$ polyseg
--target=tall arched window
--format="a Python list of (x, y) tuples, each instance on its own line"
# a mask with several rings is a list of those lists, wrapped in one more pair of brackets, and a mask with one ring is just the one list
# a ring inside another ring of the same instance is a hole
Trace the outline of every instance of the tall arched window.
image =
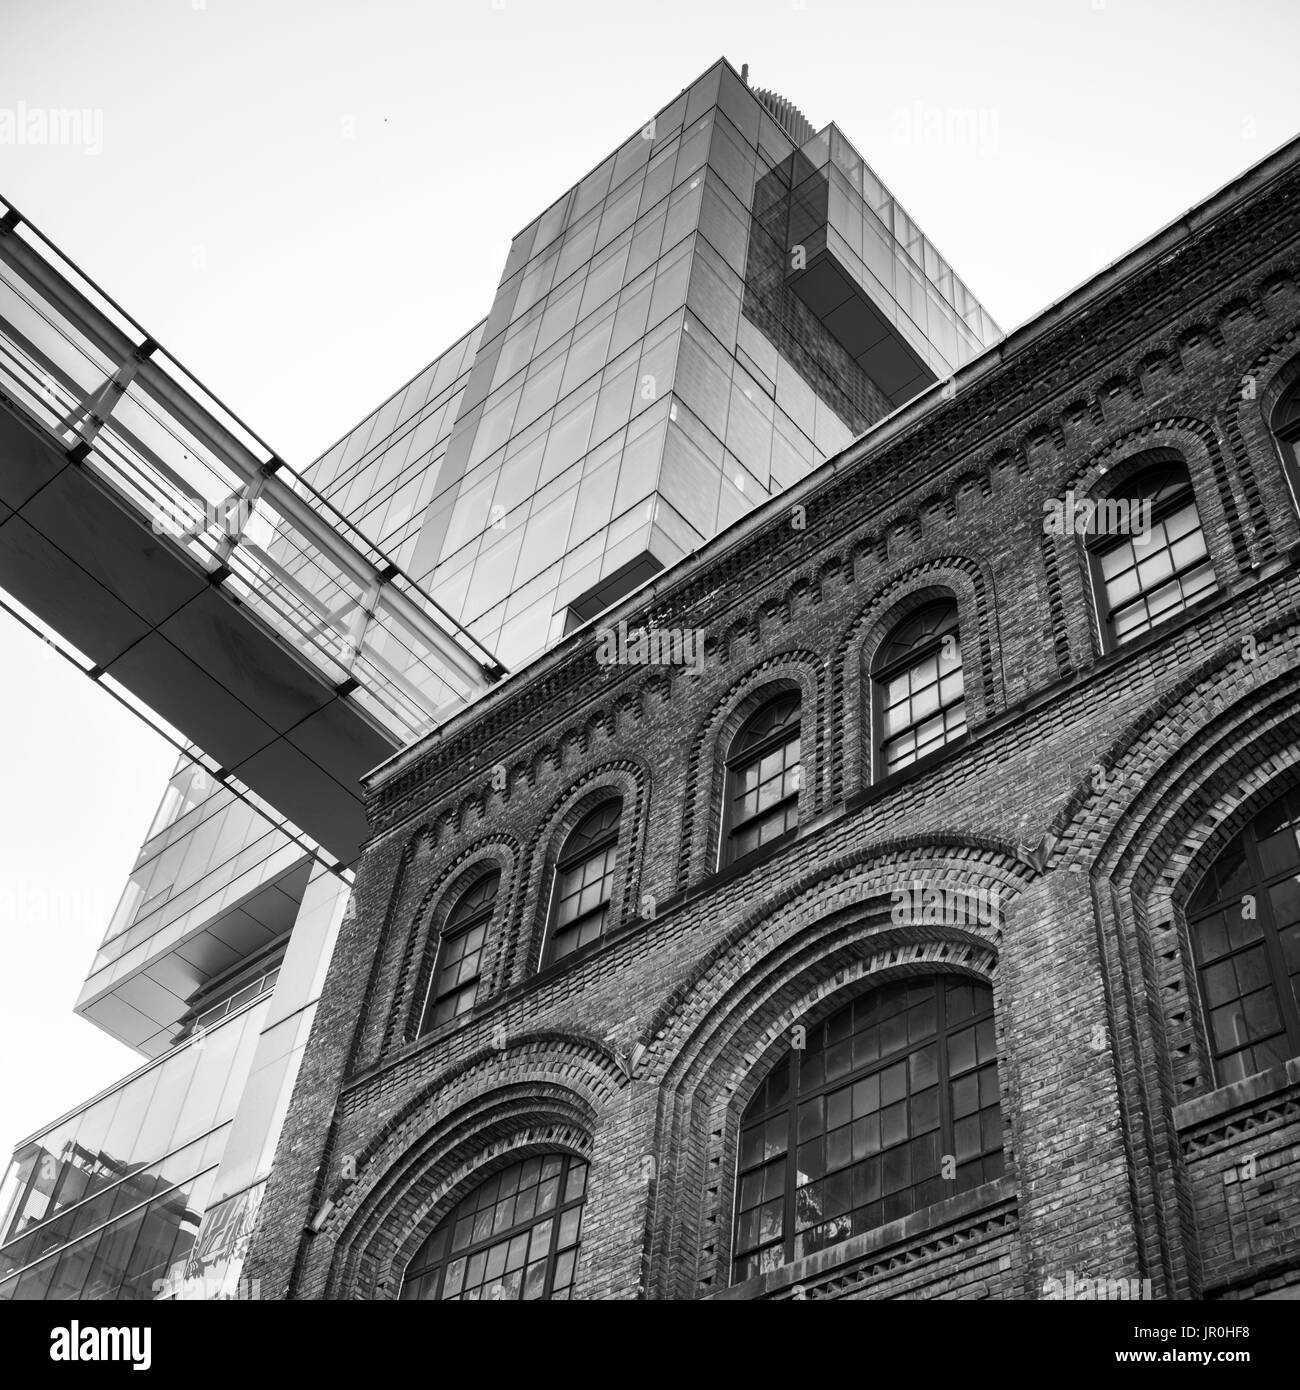
[(1260, 813), (1226, 847), (1208, 871), (1189, 903), (1187, 910), (1212, 1056), (1219, 1084), (1227, 1084), (1300, 1054), (1300, 792), (1291, 792)]
[(1100, 502), (1088, 547), (1100, 613), (1104, 645), (1110, 649), (1145, 633), (1214, 591), (1216, 584), (1187, 468), (1177, 461), (1153, 464)]
[(549, 964), (598, 939), (606, 931), (612, 902), (622, 801), (616, 797), (603, 802), (577, 825), (566, 842), (557, 866), (548, 943), (543, 964)]
[(420, 1033), (425, 1033), (469, 1010), (476, 1003), (485, 940), (492, 916), (500, 875), (494, 871), (479, 879), (458, 901), (449, 916), (441, 934), (433, 975), (424, 1007)]
[(801, 770), (800, 722), (801, 704), (798, 692), (788, 691), (765, 703), (746, 720), (733, 741), (727, 759), (722, 864), (727, 865), (768, 846), (796, 828)]
[(963, 667), (956, 602), (947, 599), (920, 608), (897, 625), (881, 645), (873, 660), (879, 776), (888, 776), (966, 734)]
[(551, 1154), (527, 1159), (491, 1177), (462, 1200), (439, 1224), (408, 1264), (400, 1296), (404, 1300), (566, 1300), (571, 1297), (576, 1260), (579, 1251), (588, 1166), (585, 1160), (567, 1155)]
[(1295, 504), (1300, 508), (1300, 382), (1296, 382), (1289, 389), (1273, 411), (1270, 423), (1283, 457), (1285, 472)]
[(1297, 381), (1279, 402), (1269, 423), (1282, 446), (1282, 452), (1291, 468), (1300, 468), (1300, 381)]
[(736, 1188), (733, 1275), (735, 1283), (872, 1229), (1002, 1174), (1003, 1149), (991, 989), (963, 977), (948, 976), (903, 982), (862, 995), (807, 1032), (805, 1050), (790, 1050), (761, 1083), (742, 1119)]

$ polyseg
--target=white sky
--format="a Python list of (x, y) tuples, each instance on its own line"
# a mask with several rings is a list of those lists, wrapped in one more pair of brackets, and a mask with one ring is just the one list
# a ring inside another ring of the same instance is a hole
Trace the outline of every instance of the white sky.
[[(817, 126), (835, 119), (1005, 329), (1025, 320), (1300, 130), (1300, 92), (1294, 70), (1300, 14), (1294, 0), (939, 0), (909, 5), (868, 0), (443, 0), (428, 4), (335, 0), (1, 0), (0, 111), (83, 107), (102, 123), (102, 150), (0, 144), (0, 191), (293, 465), (304, 464), (487, 312), (511, 237), (721, 55), (797, 103)], [(0, 1164), (14, 1141), (127, 1072), (135, 1056), (69, 1011), (170, 771), (172, 750), (102, 692), (0, 613), (0, 733), (6, 789), (0, 800)], [(944, 128), (981, 132), (976, 142), (943, 136)]]

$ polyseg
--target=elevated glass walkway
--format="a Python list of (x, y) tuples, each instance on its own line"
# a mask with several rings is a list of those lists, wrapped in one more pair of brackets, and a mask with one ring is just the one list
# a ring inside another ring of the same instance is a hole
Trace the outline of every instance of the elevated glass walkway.
[(219, 762), (222, 773), (250, 787), (345, 865), (353, 861), (366, 832), (358, 778), (393, 751), (418, 739), (505, 674), (493, 657), (9, 205), (0, 199), (0, 585), (94, 664), (89, 674), (124, 689)]

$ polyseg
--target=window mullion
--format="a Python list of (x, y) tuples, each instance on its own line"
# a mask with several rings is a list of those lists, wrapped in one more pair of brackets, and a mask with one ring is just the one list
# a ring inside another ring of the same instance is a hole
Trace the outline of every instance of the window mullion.
[(795, 1227), (796, 1193), (798, 1176), (796, 1159), (798, 1138), (797, 1124), (801, 1074), (801, 1049), (791, 1049), (794, 1053), (790, 1070), (790, 1092), (787, 1111), (787, 1152), (786, 1156), (787, 1178), (785, 1186), (784, 1233), (785, 1264), (793, 1261), (795, 1248)]
[[(1242, 838), (1251, 873), (1257, 912), (1271, 983), (1273, 987), (1289, 1048), (1293, 1055), (1300, 1050), (1300, 1017), (1285, 958), (1269, 892), (1270, 882), (1266, 878), (1251, 823)], [(1280, 882), (1292, 875), (1274, 875), (1273, 883)], [(1235, 900), (1240, 911), (1240, 895)]]
[(937, 1069), (939, 1080), (939, 1117), (940, 1177), (943, 1181), (943, 1161), (946, 1154), (952, 1154), (954, 1166), (953, 1188), (944, 1195), (951, 1196), (956, 1190), (956, 1158), (955, 1129), (951, 1111), (951, 1090), (949, 1074), (949, 1057), (946, 1009), (947, 979), (941, 976), (936, 983), (936, 1013), (938, 1046)]

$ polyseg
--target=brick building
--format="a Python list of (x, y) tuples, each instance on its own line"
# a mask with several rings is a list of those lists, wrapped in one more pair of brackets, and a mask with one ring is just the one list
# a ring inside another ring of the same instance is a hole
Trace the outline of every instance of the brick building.
[[(513, 237), (487, 315), (299, 473), (215, 400), (139, 323), (124, 334), (111, 304), (19, 211), (0, 202), (0, 263), (22, 289), (0, 306), (0, 584), (43, 621), (95, 681), (105, 672), (186, 739), (76, 1003), (80, 1014), (139, 1052), (142, 1066), (20, 1141), (0, 1186), (0, 1300), (227, 1296), (248, 1284), (241, 1270), (368, 827), (360, 779), (497, 683), (813, 470), (899, 406), (976, 356), (1002, 335), (987, 311), (834, 121), (818, 129), (794, 106), (719, 58)], [(456, 912), (430, 1026), (476, 1002), (491, 891), (481, 882)], [(128, 422), (140, 399), (169, 426), (144, 441)], [(702, 647), (669, 636), (668, 661), (701, 659)], [(565, 934), (574, 947), (599, 931), (595, 915)], [(102, 345), (67, 363), (68, 340)], [(142, 660), (141, 634), (167, 627)], [(169, 1185), (146, 1199), (142, 1172)]]
[[(1028, 324), (875, 425), (842, 452), (581, 627), (367, 780), (371, 831), (282, 1134), (247, 1269), (265, 1297), (959, 1298), (1300, 1296), (1300, 719), (1300, 474), (1300, 141), (1285, 147)], [(1083, 527), (1078, 502), (1133, 503), (1141, 532)], [(638, 659), (638, 632), (672, 637), (656, 665)], [(703, 664), (681, 659), (699, 632)]]

